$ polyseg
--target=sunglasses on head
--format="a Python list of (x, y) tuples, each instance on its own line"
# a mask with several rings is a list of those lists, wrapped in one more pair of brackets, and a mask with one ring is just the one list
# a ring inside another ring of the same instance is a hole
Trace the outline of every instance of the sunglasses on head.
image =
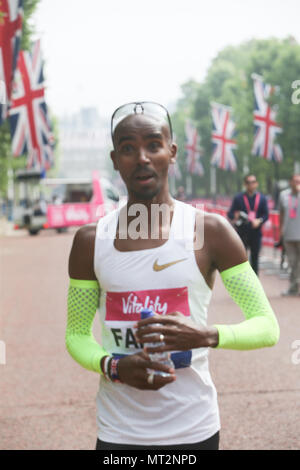
[(152, 102), (142, 101), (144, 102), (134, 102), (125, 104), (117, 108), (114, 112), (111, 119), (111, 133), (112, 141), (116, 126), (127, 116), (133, 114), (142, 114), (161, 118), (165, 120), (168, 124), (170, 130), (171, 138), (173, 137), (173, 134), (171, 122), (169, 114), (166, 108), (158, 103)]

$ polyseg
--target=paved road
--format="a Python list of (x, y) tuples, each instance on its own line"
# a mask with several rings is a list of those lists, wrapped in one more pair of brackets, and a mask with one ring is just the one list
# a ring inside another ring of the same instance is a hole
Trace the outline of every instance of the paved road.
[[(72, 360), (65, 349), (64, 334), (66, 322), (66, 300), (68, 281), (67, 264), (73, 233), (59, 234), (49, 230), (36, 237), (29, 237), (24, 231), (15, 236), (0, 238), (1, 285), (0, 300), (0, 339), (6, 343), (6, 365), (0, 365), (0, 449), (94, 449), (96, 437), (95, 400), (99, 379), (98, 375), (83, 369)], [(293, 364), (291, 356), (297, 352), (292, 349), (292, 343), (300, 338), (300, 298), (282, 299), (279, 292), (286, 287), (287, 282), (262, 273), (261, 279), (277, 315), (281, 329), (280, 342), (273, 348), (247, 352), (216, 350), (210, 352), (211, 372), (218, 391), (222, 425), (220, 449), (300, 449), (300, 418), (299, 413), (300, 391), (300, 364)], [(209, 322), (238, 322), (242, 318), (238, 308), (229, 297), (218, 277), (209, 311)], [(96, 339), (100, 337), (99, 327), (95, 322), (94, 332)], [(300, 360), (300, 353), (295, 357)]]

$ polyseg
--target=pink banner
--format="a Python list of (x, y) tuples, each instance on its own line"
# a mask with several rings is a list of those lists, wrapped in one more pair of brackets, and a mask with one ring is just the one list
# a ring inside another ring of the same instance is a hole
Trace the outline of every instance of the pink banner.
[(76, 203), (64, 203), (66, 204), (54, 205), (49, 204), (47, 208), (47, 220), (49, 228), (55, 228), (71, 226), (78, 226), (87, 224), (95, 222), (104, 215), (104, 204)]
[(49, 204), (47, 208), (47, 218), (48, 228), (56, 228), (72, 226), (79, 226), (91, 223), (97, 222), (99, 218), (105, 215), (105, 210), (104, 199), (98, 172), (94, 171), (92, 176), (93, 192), (93, 196), (91, 202), (87, 203), (65, 203), (57, 205), (53, 204)]

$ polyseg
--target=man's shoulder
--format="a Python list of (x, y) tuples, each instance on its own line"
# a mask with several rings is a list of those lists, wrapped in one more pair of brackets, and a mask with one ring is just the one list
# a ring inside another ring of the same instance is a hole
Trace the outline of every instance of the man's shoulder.
[(209, 232), (213, 234), (214, 233), (218, 233), (218, 230), (223, 230), (231, 226), (225, 217), (215, 213), (207, 212), (205, 208), (204, 204), (197, 204), (194, 206), (188, 203), (183, 202), (179, 201), (182, 206), (184, 210), (194, 210), (195, 212), (196, 223), (199, 228), (200, 224), (204, 224), (204, 230)]
[(280, 192), (280, 196), (284, 197), (285, 196), (289, 195), (291, 193), (291, 189), (290, 188), (286, 188), (288, 189), (285, 189)]
[(176, 206), (180, 209), (180, 211), (184, 213), (187, 212), (194, 211), (198, 212), (199, 211), (203, 211), (204, 205), (204, 204), (200, 202), (195, 204), (194, 203), (192, 204), (188, 202), (184, 201), (181, 201), (176, 199), (175, 202)]
[(69, 260), (69, 276), (72, 278), (77, 279), (96, 280), (96, 277), (94, 273), (93, 260), (94, 262), (94, 246), (96, 230), (96, 224), (89, 224), (79, 228), (76, 233), (74, 237), (70, 255)]
[(234, 200), (242, 200), (245, 194), (246, 193), (241, 191), (237, 193), (234, 195), (233, 201)]
[(259, 191), (260, 203), (267, 203), (268, 199), (266, 195), (263, 193)]
[(205, 212), (203, 213), (198, 212), (198, 217), (201, 216), (204, 224), (204, 234), (208, 241), (211, 237), (220, 239), (221, 244), (221, 240), (222, 234), (233, 230), (231, 225), (227, 219), (223, 216), (218, 214)]
[(191, 207), (193, 205), (191, 204), (187, 201), (183, 201), (175, 198), (174, 200), (176, 205), (181, 206), (185, 208)]
[(205, 213), (204, 222), (204, 243), (205, 249), (209, 255), (213, 265), (220, 271), (223, 271), (232, 265), (239, 264), (244, 261), (246, 256), (244, 247), (239, 236), (236, 231), (225, 217), (219, 214)]
[(279, 201), (282, 202), (287, 199), (288, 196), (291, 192), (290, 188), (288, 188), (286, 189), (281, 191), (279, 197)]
[(94, 242), (96, 234), (97, 226), (96, 222), (91, 224), (85, 225), (79, 228), (75, 234), (74, 239), (74, 244), (83, 246), (89, 245), (89, 244)]
[(97, 231), (98, 225), (100, 222), (102, 226), (104, 226), (112, 219), (116, 216), (118, 215), (118, 209), (116, 209), (103, 216), (96, 222), (89, 224), (83, 226), (78, 229), (75, 235), (75, 238), (84, 241), (88, 241), (95, 240), (95, 238)]

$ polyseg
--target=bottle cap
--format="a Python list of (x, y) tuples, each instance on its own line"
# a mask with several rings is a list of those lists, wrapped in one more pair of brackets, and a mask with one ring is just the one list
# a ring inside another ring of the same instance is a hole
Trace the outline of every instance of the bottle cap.
[(154, 313), (152, 309), (145, 308), (141, 310), (141, 319), (146, 319), (154, 315)]

